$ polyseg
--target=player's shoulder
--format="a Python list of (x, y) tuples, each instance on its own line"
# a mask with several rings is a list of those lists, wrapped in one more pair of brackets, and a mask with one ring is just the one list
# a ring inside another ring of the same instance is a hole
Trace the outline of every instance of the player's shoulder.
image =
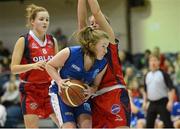
[(69, 49), (71, 53), (81, 53), (82, 51), (82, 50), (81, 46), (70, 46)]

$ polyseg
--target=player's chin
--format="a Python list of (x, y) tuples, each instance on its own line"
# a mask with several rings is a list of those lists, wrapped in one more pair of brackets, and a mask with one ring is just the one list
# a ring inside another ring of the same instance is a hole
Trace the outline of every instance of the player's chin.
[(47, 27), (43, 27), (42, 30), (44, 32), (46, 32), (48, 28)]
[(97, 57), (98, 60), (102, 60), (104, 57), (105, 56), (101, 56)]

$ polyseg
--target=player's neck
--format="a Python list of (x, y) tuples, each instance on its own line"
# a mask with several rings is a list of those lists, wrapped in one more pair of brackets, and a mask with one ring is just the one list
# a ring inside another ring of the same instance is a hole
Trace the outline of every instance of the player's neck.
[(32, 31), (36, 37), (40, 40), (44, 42), (45, 40), (45, 34), (43, 32), (42, 34), (36, 31), (37, 30), (32, 30)]
[(85, 53), (84, 58), (84, 69), (87, 71), (89, 71), (91, 68), (93, 64), (93, 62), (91, 58), (87, 55)]

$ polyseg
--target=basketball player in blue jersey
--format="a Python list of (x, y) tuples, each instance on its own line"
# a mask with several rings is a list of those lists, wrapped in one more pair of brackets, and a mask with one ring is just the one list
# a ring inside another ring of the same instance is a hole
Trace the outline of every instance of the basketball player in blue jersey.
[(100, 8), (99, 4), (97, 0), (78, 0), (78, 24), (79, 30), (87, 26), (87, 15), (86, 2), (87, 2), (93, 15), (89, 18), (90, 25), (94, 28), (105, 31), (108, 35), (109, 37), (110, 43), (108, 47), (108, 52), (106, 56), (107, 62), (107, 69), (102, 79), (100, 86), (99, 85), (98, 90), (96, 93), (97, 94), (93, 96), (92, 103), (92, 128), (119, 128), (123, 127), (124, 128), (129, 127), (130, 121), (130, 104), (128, 92), (126, 88), (126, 86), (123, 75), (122, 69), (122, 65), (119, 59), (118, 54), (118, 47), (117, 40), (115, 37), (114, 31), (109, 23), (109, 20), (105, 17)]
[(70, 107), (64, 103), (63, 103), (61, 98), (58, 94), (58, 92), (61, 92), (62, 84), (63, 86), (68, 78), (80, 80), (92, 87), (90, 87), (86, 92), (89, 96), (96, 91), (98, 85), (99, 85), (100, 81), (106, 70), (106, 61), (103, 56), (107, 53), (107, 48), (109, 44), (109, 39), (106, 33), (100, 30), (95, 30), (90, 27), (87, 27), (78, 32), (77, 37), (78, 41), (80, 42), (81, 46), (77, 46), (66, 48), (60, 51), (57, 55), (53, 57), (53, 59), (46, 64), (46, 69), (51, 77), (54, 79), (50, 88), (50, 92), (52, 104), (57, 117), (62, 128), (91, 128), (92, 124), (91, 111), (91, 106), (89, 100), (77, 107)]

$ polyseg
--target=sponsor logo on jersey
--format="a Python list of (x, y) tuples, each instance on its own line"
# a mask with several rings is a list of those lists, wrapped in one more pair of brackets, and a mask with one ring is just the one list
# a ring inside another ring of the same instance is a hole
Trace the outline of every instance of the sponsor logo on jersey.
[(39, 56), (37, 57), (33, 57), (33, 61), (35, 62), (44, 61), (46, 62), (53, 58), (53, 56), (46, 56), (48, 57), (44, 56)]
[(30, 107), (32, 110), (36, 110), (38, 108), (38, 104), (34, 102), (32, 103), (30, 103)]
[(71, 67), (77, 71), (80, 72), (81, 70), (82, 69), (78, 66), (74, 64), (72, 64)]
[(100, 70), (98, 69), (97, 68), (94, 72), (92, 77), (95, 78), (97, 74), (98, 74)]
[(71, 112), (65, 112), (65, 115), (68, 116), (73, 116), (73, 113)]
[(38, 45), (37, 47), (36, 43), (33, 42), (32, 44), (32, 48), (38, 48)]
[(111, 113), (114, 114), (118, 114), (120, 111), (120, 105), (116, 104), (113, 104), (111, 108)]
[(47, 54), (47, 50), (44, 48), (43, 47), (42, 52), (43, 54)]
[(85, 110), (87, 111), (91, 111), (91, 108), (89, 103), (85, 102), (83, 105)]

